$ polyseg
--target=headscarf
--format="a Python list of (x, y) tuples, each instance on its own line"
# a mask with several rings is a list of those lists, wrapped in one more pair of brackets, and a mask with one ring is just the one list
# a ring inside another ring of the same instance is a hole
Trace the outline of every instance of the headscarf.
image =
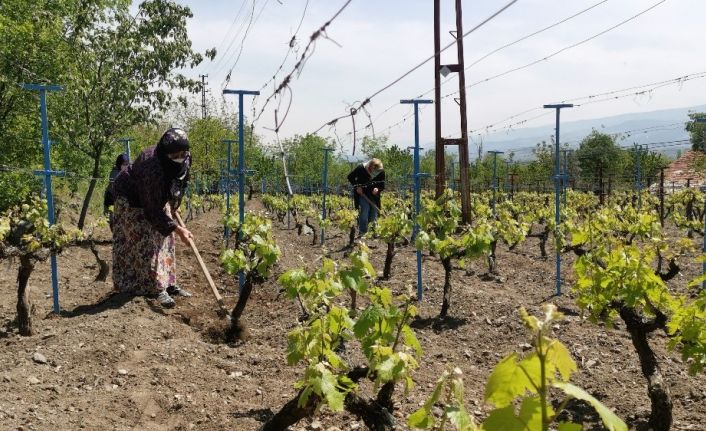
[(122, 168), (123, 163), (129, 163), (129, 160), (127, 155), (123, 153), (118, 156), (117, 157), (113, 169), (117, 169), (119, 172)]
[(164, 133), (156, 147), (155, 152), (163, 169), (166, 178), (169, 183), (171, 199), (178, 203), (182, 198), (188, 182), (188, 176), (191, 160), (189, 152), (182, 163), (169, 159), (168, 154), (189, 150), (189, 143), (187, 135), (183, 129), (177, 128), (171, 128)]
[(177, 128), (171, 128), (163, 134), (157, 146), (155, 152), (158, 158), (168, 180), (173, 180), (178, 179), (183, 180), (188, 172), (190, 164), (190, 156), (187, 156), (186, 160), (181, 163), (171, 160), (168, 155), (176, 152), (189, 150), (189, 143), (187, 135), (183, 129)]

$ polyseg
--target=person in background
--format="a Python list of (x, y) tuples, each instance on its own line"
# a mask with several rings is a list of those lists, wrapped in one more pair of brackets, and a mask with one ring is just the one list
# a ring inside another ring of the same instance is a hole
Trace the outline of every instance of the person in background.
[(366, 234), (370, 224), (374, 224), (381, 206), (381, 193), (384, 189), (385, 185), (385, 174), (382, 163), (378, 158), (374, 158), (369, 161), (359, 165), (348, 174), (348, 180), (353, 187), (353, 196), (356, 209), (359, 209), (358, 226), (358, 236), (362, 236)]
[(118, 175), (114, 183), (113, 276), (114, 286), (117, 291), (141, 295), (156, 296), (162, 307), (169, 308), (176, 306), (173, 296), (193, 296), (188, 292), (178, 287), (176, 281), (175, 234), (185, 243), (194, 238), (190, 231), (176, 223), (173, 215), (179, 205), (188, 181), (191, 159), (187, 134), (183, 129), (173, 128), (165, 132), (157, 145), (145, 149), (128, 169)]
[(127, 170), (129, 164), (129, 160), (127, 154), (120, 154), (116, 159), (115, 163), (109, 175), (109, 182), (104, 193), (104, 215), (109, 216), (109, 224), (112, 232), (113, 220), (113, 213), (110, 208), (114, 205), (113, 185), (115, 179), (120, 172)]

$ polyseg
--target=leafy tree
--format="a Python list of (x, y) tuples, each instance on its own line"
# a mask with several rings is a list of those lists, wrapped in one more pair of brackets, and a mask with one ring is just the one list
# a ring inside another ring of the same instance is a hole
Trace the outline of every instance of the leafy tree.
[(697, 150), (702, 152), (706, 152), (706, 124), (697, 122), (696, 119), (706, 119), (706, 113), (690, 112), (689, 115), (690, 121), (687, 122), (685, 128), (687, 132), (689, 132), (692, 145), (692, 149)]
[[(0, 47), (0, 135), (3, 139), (3, 150), (0, 154), (0, 165), (7, 165), (6, 172), (0, 172), (0, 209), (6, 209), (27, 199), (32, 192), (37, 192), (42, 183), (32, 174), (31, 169), (42, 167), (42, 151), (40, 129), (38, 121), (38, 105), (36, 92), (24, 90), (21, 85), (25, 83), (61, 83), (71, 56), (71, 42), (96, 18), (97, 10), (117, 4), (118, 0), (67, 0), (61, 1), (39, 0), (32, 2), (21, 0), (7, 0), (0, 3), (0, 38), (3, 42)], [(55, 119), (62, 112), (58, 108), (53, 95), (48, 102), (49, 120)], [(26, 168), (27, 172), (17, 172), (18, 167)], [(81, 9), (83, 14), (76, 13)]]
[[(322, 181), (324, 148), (333, 148), (333, 142), (327, 140), (317, 135), (311, 135), (301, 136), (297, 135), (283, 143), (288, 159), (288, 172), (291, 178), (292, 183), (300, 186), (313, 185), (319, 185)], [(329, 179), (333, 179), (330, 184), (342, 183), (347, 183), (346, 177), (348, 173), (355, 165), (350, 164), (340, 156), (332, 155), (329, 161)]]
[(532, 151), (535, 159), (529, 162), (519, 163), (512, 171), (518, 174), (518, 182), (534, 186), (539, 183), (548, 184), (552, 181), (555, 167), (555, 160), (554, 156), (555, 150), (553, 142), (542, 141), (536, 145)]
[[(660, 169), (669, 165), (669, 159), (663, 155), (655, 152), (648, 152), (642, 151), (639, 153), (640, 165), (640, 169), (643, 187), (648, 185), (649, 179), (658, 180)], [(623, 156), (623, 169), (620, 177), (626, 182), (630, 183), (634, 177), (637, 170), (636, 161), (635, 148), (626, 150), (622, 150)]]
[[(103, 158), (115, 144), (119, 133), (135, 125), (155, 120), (160, 113), (174, 103), (173, 90), (197, 91), (199, 84), (176, 71), (181, 68), (197, 66), (204, 57), (192, 50), (186, 27), (187, 19), (193, 17), (190, 9), (168, 0), (148, 0), (140, 4), (136, 16), (129, 15), (129, 1), (120, 1), (112, 8), (97, 8), (82, 2), (77, 14), (95, 10), (95, 19), (89, 22), (69, 40), (72, 50), (63, 81), (67, 91), (60, 93), (62, 114), (57, 122), (63, 138), (77, 147), (91, 162), (91, 179), (78, 222), (79, 229), (83, 227), (91, 198), (96, 185), (96, 178), (100, 175)], [(183, 95), (178, 102), (187, 103)]]
[(374, 138), (367, 136), (363, 139), (362, 146), (362, 152), (369, 158), (379, 158), (383, 163), (385, 168), (387, 182), (391, 181), (400, 184), (405, 184), (405, 177), (411, 174), (413, 167), (413, 157), (410, 152), (395, 145), (389, 145), (387, 136)]
[(616, 145), (614, 136), (593, 130), (588, 136), (581, 141), (579, 148), (575, 153), (576, 159), (579, 165), (581, 172), (581, 180), (591, 184), (598, 184), (601, 173), (604, 178), (613, 177), (620, 177), (621, 171), (622, 158), (621, 149)]
[[(431, 177), (422, 179), (423, 188), (434, 188), (435, 178), (433, 177), (436, 173), (436, 150), (431, 149), (421, 153), (420, 151), (420, 171), (431, 175)], [(454, 154), (445, 153), (445, 165), (447, 168), (447, 180), (451, 182), (450, 173), (450, 169), (452, 160), (458, 167), (457, 161)], [(412, 168), (410, 168), (409, 173), (413, 173)], [(457, 167), (455, 172), (459, 172)]]

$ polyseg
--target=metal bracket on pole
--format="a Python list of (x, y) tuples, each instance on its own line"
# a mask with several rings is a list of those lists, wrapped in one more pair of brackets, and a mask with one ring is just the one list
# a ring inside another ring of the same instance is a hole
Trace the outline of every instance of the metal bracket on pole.
[[(238, 95), (239, 102), (238, 123), (238, 150), (239, 204), (239, 223), (241, 226), (244, 221), (244, 205), (245, 207), (244, 195), (245, 177), (247, 172), (245, 163), (244, 132), (244, 95), (251, 95), (255, 96), (260, 94), (260, 91), (238, 90), (223, 89), (223, 95), (230, 94), (234, 94)], [(244, 275), (241, 270), (239, 274), (239, 286), (242, 291), (244, 283)]]
[[(414, 180), (414, 206), (415, 210), (414, 219), (413, 240), (419, 231), (419, 226), (417, 221), (417, 217), (421, 210), (421, 177), (429, 174), (420, 174), (420, 161), (419, 130), (419, 104), (430, 104), (434, 101), (426, 99), (407, 99), (399, 101), (402, 104), (412, 104), (414, 107), (414, 112), (415, 124), (414, 129), (415, 135), (414, 156), (413, 160), (414, 168), (413, 174)], [(421, 251), (417, 250), (416, 254), (417, 262), (417, 300), (421, 301), (423, 296), (422, 287), (422, 260)]]
[[(55, 85), (33, 84), (23, 84), (23, 89), (28, 90), (38, 91), (40, 98), (40, 108), (44, 169), (40, 171), (34, 171), (39, 175), (44, 176), (48, 213), (48, 220), (50, 225), (55, 225), (55, 216), (52, 187), (52, 176), (57, 175), (65, 175), (60, 171), (54, 171), (51, 169), (50, 150), (51, 143), (48, 135), (48, 119), (46, 97), (46, 91), (59, 91), (64, 90), (62, 86)], [(53, 311), (56, 315), (60, 313), (58, 276), (58, 270), (55, 252), (50, 255), (51, 278), (53, 301)]]
[[(543, 105), (545, 109), (556, 109), (556, 123), (555, 154), (555, 173), (554, 177), (555, 187), (555, 235), (558, 235), (558, 231), (560, 227), (561, 220), (560, 211), (560, 198), (562, 177), (560, 159), (560, 112), (562, 108), (569, 108), (573, 107), (573, 104), (552, 104), (548, 105)], [(557, 247), (556, 254), (556, 295), (561, 296), (561, 251)]]

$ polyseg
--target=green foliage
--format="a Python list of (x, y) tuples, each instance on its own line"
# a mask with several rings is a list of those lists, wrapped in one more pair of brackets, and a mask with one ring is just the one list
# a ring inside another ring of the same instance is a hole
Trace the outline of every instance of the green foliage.
[(692, 149), (700, 151), (703, 153), (706, 152), (706, 123), (695, 121), (698, 119), (702, 119), (706, 118), (706, 113), (696, 112), (690, 112), (689, 115), (690, 120), (686, 124), (685, 129), (689, 134), (692, 145)]
[[(578, 305), (587, 312), (592, 320), (612, 323), (622, 306), (634, 310), (647, 319), (665, 319), (667, 331), (670, 337), (669, 348), (680, 350), (685, 360), (690, 360), (690, 372), (695, 373), (701, 371), (706, 363), (706, 324), (703, 295), (693, 300), (686, 296), (673, 293), (655, 272), (651, 265), (657, 253), (675, 258), (694, 246), (680, 241), (670, 248), (663, 238), (656, 215), (635, 212), (630, 206), (601, 210), (572, 231), (573, 244), (582, 244), (589, 250), (575, 261), (574, 267), (577, 277), (575, 288)], [(697, 279), (693, 284), (700, 284), (701, 279)]]
[(31, 174), (22, 172), (0, 172), (0, 212), (4, 212), (14, 206), (28, 200), (32, 194), (37, 194), (40, 192), (42, 183), (40, 178)]
[[(462, 371), (458, 368), (454, 368), (453, 371), (445, 370), (437, 382), (432, 394), (425, 402), (423, 406), (408, 417), (407, 423), (411, 428), (418, 429), (425, 429), (444, 430), (446, 423), (451, 424), (457, 431), (476, 431), (481, 429), (475, 423), (471, 415), (466, 411), (464, 403), (464, 387), (462, 377)], [(441, 402), (444, 406), (441, 421), (437, 426), (437, 420), (433, 414), (433, 406)]]
[(451, 258), (460, 260), (462, 264), (466, 260), (486, 255), (493, 240), (489, 223), (480, 223), (476, 225), (464, 227), (460, 234), (455, 235), (460, 217), (461, 212), (459, 202), (455, 199), (451, 190), (446, 190), (444, 194), (435, 201), (426, 201), (422, 210), (418, 217), (418, 222), (421, 230), (416, 239), (416, 246), (419, 250), (426, 248), (439, 255), (441, 259)]
[(580, 167), (582, 176), (590, 176), (592, 180), (591, 183), (596, 183), (599, 172), (603, 172), (605, 178), (612, 176), (618, 176), (620, 172), (621, 154), (620, 148), (616, 145), (614, 136), (606, 134), (593, 130), (591, 134), (584, 138), (581, 142), (579, 148), (575, 153), (576, 158)]
[(393, 180), (400, 180), (412, 172), (412, 165), (413, 161), (411, 153), (395, 145), (389, 145), (387, 136), (380, 136), (376, 138), (365, 136), (361, 145), (363, 154), (368, 158), (379, 158), (383, 163), (387, 181)]
[(279, 259), (281, 253), (272, 236), (271, 223), (267, 219), (248, 213), (245, 217), (243, 224), (239, 224), (236, 217), (232, 215), (226, 218), (226, 224), (233, 232), (237, 232), (237, 239), (234, 248), (224, 250), (220, 258), (222, 265), (227, 273), (233, 275), (243, 271), (246, 275), (251, 274), (262, 279), (268, 278), (272, 269)]
[[(372, 282), (375, 272), (368, 259), (367, 248), (361, 244), (351, 255), (350, 264), (340, 270), (332, 260), (324, 259), (321, 268), (309, 275), (302, 269), (291, 270), (282, 275), (279, 280), (289, 298), (299, 298), (309, 318), (300, 326), (288, 334), (287, 362), (292, 365), (304, 362), (306, 368), (303, 376), (295, 385), (301, 392), (299, 400), (300, 407), (315, 401), (317, 409), (325, 405), (334, 411), (343, 410), (346, 393), (357, 390), (357, 385), (346, 374), (352, 367), (338, 352), (342, 344), (354, 340), (359, 343), (368, 362), (368, 374), (374, 379), (376, 387), (389, 382), (404, 381), (408, 390), (412, 385), (411, 372), (418, 367), (418, 359), (422, 352), (421, 347), (408, 323), (417, 312), (409, 296), (394, 297), (389, 289), (374, 286)], [(347, 288), (367, 297), (370, 304), (354, 319), (350, 311), (340, 304), (339, 297)]]
[[(332, 143), (317, 135), (296, 136), (282, 142), (288, 158), (287, 161), (288, 171), (294, 183), (303, 186), (306, 184), (320, 184), (322, 180), (323, 162), (324, 148), (332, 147)], [(329, 166), (330, 174), (334, 174), (337, 165), (343, 162), (334, 155), (330, 155)], [(341, 177), (336, 179), (345, 181), (345, 167), (343, 167), (341, 173), (336, 174)]]
[[(463, 403), (463, 387), (460, 370), (455, 369), (453, 373), (445, 372), (431, 396), (422, 407), (408, 418), (408, 424), (414, 428), (443, 430), (448, 421), (456, 430), (473, 431), (480, 429), (487, 431), (546, 431), (557, 421), (557, 417), (570, 398), (584, 400), (594, 407), (606, 427), (612, 431), (627, 431), (627, 425), (611, 411), (592, 396), (569, 382), (571, 375), (578, 369), (566, 347), (558, 341), (549, 337), (551, 326), (562, 317), (554, 305), (545, 305), (543, 319), (528, 315), (524, 309), (519, 310), (525, 326), (530, 331), (534, 349), (524, 356), (513, 353), (506, 357), (493, 369), (485, 388), (485, 400), (495, 406), (479, 429), (465, 409)], [(441, 421), (437, 426), (437, 419), (433, 416), (432, 407), (439, 402), (443, 391), (447, 392)], [(557, 403), (560, 407), (556, 412), (549, 398), (552, 387), (564, 393), (565, 398)], [(582, 430), (581, 424), (563, 422), (556, 425), (561, 430)]]
[(332, 219), (333, 223), (340, 229), (346, 231), (357, 226), (357, 222), (358, 212), (352, 209), (339, 209), (333, 214)]
[[(128, 2), (120, 2), (119, 6), (98, 9), (94, 18), (70, 41), (71, 56), (67, 58), (66, 71), (60, 78), (66, 89), (55, 96), (63, 112), (53, 120), (61, 141), (69, 142), (83, 155), (84, 165), (88, 167), (91, 177), (100, 177), (103, 157), (115, 158), (111, 147), (119, 147), (116, 139), (130, 127), (157, 119), (159, 114), (175, 103), (174, 90), (194, 91), (198, 90), (198, 82), (187, 78), (179, 72), (180, 68), (192, 67), (202, 62), (202, 56), (192, 50), (186, 27), (187, 20), (192, 17), (190, 9), (168, 0), (148, 0), (139, 4), (136, 16), (130, 15)], [(90, 200), (94, 188), (89, 187), (84, 202), (84, 209)], [(78, 222), (81, 227), (85, 218), (85, 209)], [(179, 102), (186, 103), (182, 96)]]
[(392, 212), (378, 219), (374, 229), (378, 236), (386, 243), (393, 243), (410, 234), (412, 230), (412, 221), (408, 218), (406, 213), (399, 211), (395, 212)]
[(39, 256), (39, 252), (46, 250), (57, 252), (64, 246), (83, 238), (83, 233), (75, 229), (67, 229), (60, 225), (49, 225), (46, 201), (41, 199), (37, 196), (33, 195), (23, 203), (14, 206), (0, 214), (0, 256), (30, 255), (39, 258), (47, 256)]
[(670, 321), (667, 326), (669, 332), (672, 336), (669, 345), (671, 349), (680, 348), (683, 358), (689, 365), (689, 371), (693, 374), (703, 371), (706, 366), (706, 292), (702, 289), (701, 284), (706, 277), (702, 276), (692, 282), (692, 286), (700, 290), (695, 300), (691, 301), (680, 298), (678, 304), (674, 309)]

